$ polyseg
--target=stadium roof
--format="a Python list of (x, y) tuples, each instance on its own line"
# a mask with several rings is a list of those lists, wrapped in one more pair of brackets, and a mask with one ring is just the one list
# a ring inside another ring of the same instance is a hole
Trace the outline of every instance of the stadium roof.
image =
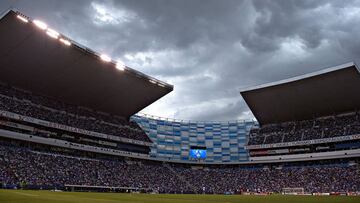
[(240, 93), (258, 121), (260, 125), (277, 123), (291, 121), (298, 121), (348, 112), (360, 109), (360, 72), (355, 63), (352, 62), (319, 71), (271, 83), (243, 89)]
[(81, 45), (50, 28), (45, 24), (39, 21), (31, 19), (16, 11), (11, 10), (4, 14), (0, 20), (0, 81), (6, 83), (10, 84), (16, 87), (52, 97), (68, 103), (86, 107), (105, 112), (121, 116), (127, 118), (139, 111), (173, 90), (173, 86), (146, 75), (119, 63), (118, 64), (110, 58), (106, 56), (102, 56), (88, 48)]

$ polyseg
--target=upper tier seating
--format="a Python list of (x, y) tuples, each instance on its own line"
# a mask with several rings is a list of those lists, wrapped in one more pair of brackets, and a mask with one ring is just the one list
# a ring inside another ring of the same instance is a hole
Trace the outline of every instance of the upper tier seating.
[(116, 136), (148, 142), (152, 142), (146, 134), (135, 122), (129, 121), (119, 117), (85, 108), (71, 105), (42, 96), (32, 94), (32, 93), (1, 85), (0, 86), (0, 110), (4, 110), (22, 115), (44, 120), (77, 128)]
[(260, 128), (252, 129), (250, 133), (248, 145), (268, 144), (277, 143), (298, 141), (305, 140), (310, 140), (335, 137), (349, 135), (354, 135), (360, 133), (360, 120), (358, 111), (353, 113), (344, 115), (340, 115), (297, 122), (282, 123), (282, 124), (264, 126)]

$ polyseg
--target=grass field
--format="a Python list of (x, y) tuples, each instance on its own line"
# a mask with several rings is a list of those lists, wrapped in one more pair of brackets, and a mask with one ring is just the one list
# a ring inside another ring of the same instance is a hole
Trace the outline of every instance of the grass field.
[(105, 193), (72, 192), (61, 192), (39, 191), (13, 190), (0, 190), (0, 203), (80, 203), (109, 203), (113, 202), (136, 203), (241, 203), (317, 203), (360, 203), (360, 197), (334, 196), (283, 196), (279, 195), (263, 196), (247, 196), (233, 195), (229, 196), (223, 195), (162, 195), (140, 194)]

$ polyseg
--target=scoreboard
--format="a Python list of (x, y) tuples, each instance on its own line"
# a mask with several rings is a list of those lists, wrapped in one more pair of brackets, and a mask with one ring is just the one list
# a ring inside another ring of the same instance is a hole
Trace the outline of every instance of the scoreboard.
[(190, 151), (189, 155), (190, 159), (195, 160), (202, 160), (206, 159), (206, 147), (202, 147), (192, 146), (190, 147)]

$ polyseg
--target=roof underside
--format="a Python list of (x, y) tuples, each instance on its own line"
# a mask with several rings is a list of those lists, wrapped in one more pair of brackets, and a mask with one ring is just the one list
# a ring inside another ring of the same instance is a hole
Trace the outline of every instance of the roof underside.
[(64, 45), (57, 40), (50, 37), (44, 31), (39, 29), (32, 23), (25, 23), (16, 18), (17, 13), (13, 11), (9, 11), (0, 21), (0, 81), (27, 90), (40, 94), (49, 96), (67, 103), (82, 106), (117, 115), (127, 118), (139, 111), (173, 90), (172, 86), (158, 81), (160, 85), (156, 84), (153, 79), (128, 67), (125, 71), (120, 71), (115, 68), (114, 64), (101, 61), (98, 56), (84, 50), (84, 48), (73, 43), (70, 47)]
[(349, 63), (330, 68), (324, 70), (277, 82), (258, 86), (246, 89), (240, 92), (242, 96), (258, 121), (260, 125), (303, 120), (343, 113), (360, 109), (360, 75), (359, 70), (354, 63)]

